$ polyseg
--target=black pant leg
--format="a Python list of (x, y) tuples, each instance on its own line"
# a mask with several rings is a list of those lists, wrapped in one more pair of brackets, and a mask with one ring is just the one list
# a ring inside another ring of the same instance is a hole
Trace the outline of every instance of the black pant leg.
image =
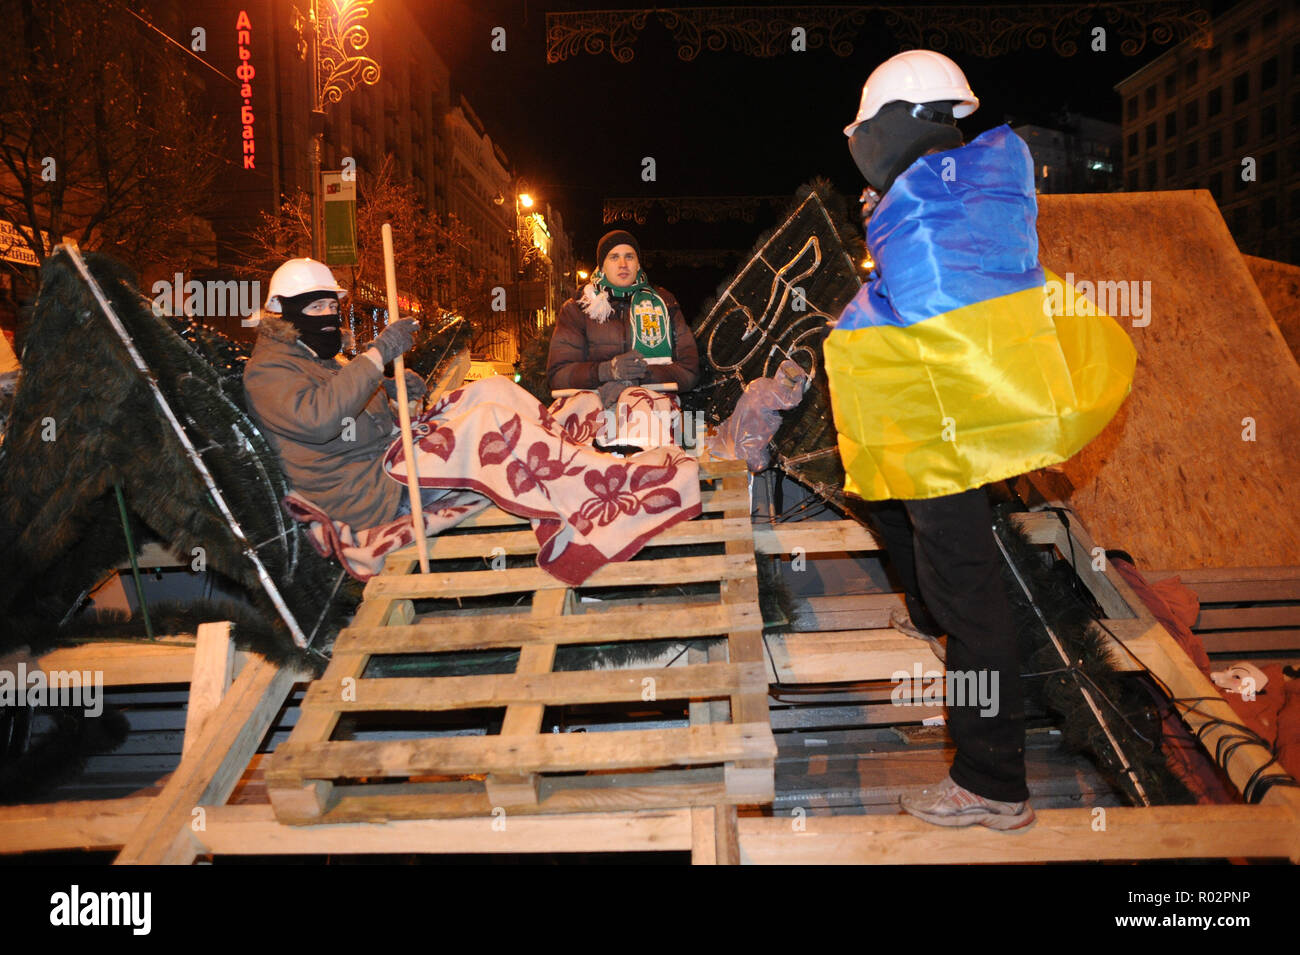
[(927, 608), (922, 598), (917, 576), (912, 526), (903, 502), (895, 499), (866, 503), (865, 512), (873, 530), (885, 544), (893, 574), (902, 590), (908, 612), (913, 624), (921, 631), (933, 636), (941, 636), (944, 631)]
[[(1006, 802), (1028, 799), (1024, 761), (1024, 711), (1017, 648), (1009, 599), (1001, 573), (1002, 558), (992, 534), (993, 516), (984, 487), (961, 493), (927, 500), (905, 502), (914, 531), (917, 577), (922, 598), (948, 637), (946, 667), (949, 688), (970, 688), (963, 705), (949, 698), (948, 729), (958, 751), (950, 774), (958, 784), (979, 795)], [(983, 673), (982, 694), (978, 677)]]

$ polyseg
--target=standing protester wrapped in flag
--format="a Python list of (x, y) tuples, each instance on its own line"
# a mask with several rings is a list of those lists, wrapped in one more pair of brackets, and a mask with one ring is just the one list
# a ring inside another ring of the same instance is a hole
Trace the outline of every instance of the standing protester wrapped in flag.
[(617, 230), (607, 233), (598, 243), (596, 257), (599, 267), (578, 298), (568, 300), (559, 312), (548, 355), (547, 372), (550, 389), (596, 389), (605, 408), (613, 406), (625, 389), (647, 383), (675, 383), (680, 393), (694, 388), (700, 376), (696, 342), (675, 297), (665, 289), (652, 286), (640, 264), (640, 245), (627, 231)]
[(1054, 314), (1038, 255), (1032, 161), (1026, 145), (1004, 124), (965, 144), (955, 123), (980, 105), (958, 65), (939, 53), (915, 49), (887, 60), (868, 77), (855, 121), (844, 130), (855, 162), (869, 184), (867, 242), (877, 273), (847, 306), (823, 346), (847, 492), (878, 503), (872, 514), (906, 592), (915, 636), (947, 634), (946, 668), (965, 679), (986, 670), (994, 704), (948, 699), (949, 730), (957, 751), (947, 780), (902, 802), (905, 811), (938, 825), (1022, 829), (1035, 821), (1025, 780), (1023, 706), (1014, 630), (985, 485), (1070, 458), (1102, 430), (1129, 392), (1135, 364), (1135, 350), (1115, 321), (1088, 308), (1086, 316)]

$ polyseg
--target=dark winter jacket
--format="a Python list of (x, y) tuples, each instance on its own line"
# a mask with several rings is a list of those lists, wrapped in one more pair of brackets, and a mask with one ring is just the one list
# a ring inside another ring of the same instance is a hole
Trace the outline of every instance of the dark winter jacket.
[(325, 510), (333, 519), (343, 521), (359, 531), (394, 519), (403, 493), (401, 485), (384, 475), (382, 457), (396, 435), (383, 388), (379, 388), (383, 373), (367, 358), (360, 356), (346, 365), (320, 359), (298, 339), (298, 330), (280, 318), (264, 316), (255, 347), (244, 371), (244, 387), (252, 416), (276, 452), (293, 489)]
[[(547, 369), (549, 385), (552, 390), (575, 388), (592, 390), (601, 384), (597, 369), (598, 364), (631, 350), (630, 298), (610, 298), (615, 310), (603, 323), (589, 318), (578, 300), (570, 299), (561, 308), (550, 344)], [(675, 297), (664, 289), (655, 287), (670, 312), (674, 363), (665, 365), (650, 365), (645, 382), (676, 382), (680, 391), (688, 391), (696, 385), (699, 377), (699, 365), (696, 342)]]

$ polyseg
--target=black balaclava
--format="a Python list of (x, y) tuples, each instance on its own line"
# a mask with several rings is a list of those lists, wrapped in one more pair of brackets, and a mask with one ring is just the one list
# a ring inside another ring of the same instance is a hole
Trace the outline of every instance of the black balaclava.
[[(341, 326), (342, 316), (337, 314), (305, 315), (302, 310), (313, 302), (325, 298), (334, 297), (335, 293), (327, 291), (310, 291), (294, 296), (279, 296), (283, 319), (297, 328), (301, 341), (322, 359), (331, 359), (340, 352), (342, 341)], [(324, 331), (328, 326), (334, 326), (332, 331)]]
[(950, 102), (918, 104), (902, 101), (893, 101), (882, 106), (874, 117), (858, 126), (850, 138), (849, 145), (854, 161), (868, 183), (882, 195), (892, 186), (896, 178), (918, 158), (932, 150), (948, 150), (962, 145), (962, 135), (955, 125)]

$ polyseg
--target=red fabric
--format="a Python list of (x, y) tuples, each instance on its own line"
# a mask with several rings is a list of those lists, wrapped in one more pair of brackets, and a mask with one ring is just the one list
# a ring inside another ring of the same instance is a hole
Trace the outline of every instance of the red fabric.
[[(594, 449), (591, 442), (616, 438), (617, 416), (604, 414), (599, 397), (591, 391), (558, 400), (548, 408), (505, 377), (495, 376), (467, 384), (443, 397), (412, 426), (418, 478), (421, 487), (467, 489), (483, 494), (504, 510), (531, 519), (539, 544), (538, 565), (566, 584), (577, 587), (605, 563), (630, 559), (656, 534), (701, 512), (698, 463), (675, 446), (658, 447), (621, 458)], [(619, 400), (647, 411), (658, 404), (670, 413), (674, 402), (643, 389), (627, 389)], [(390, 478), (405, 483), (408, 467), (400, 440), (385, 455), (384, 466)]]
[[(1261, 667), (1268, 684), (1249, 701), (1237, 693), (1219, 692), (1241, 721), (1274, 748), (1280, 766), (1293, 777), (1300, 778), (1300, 680), (1287, 680), (1281, 664)], [(1213, 668), (1201, 639), (1190, 629), (1199, 614), (1199, 598), (1176, 577), (1150, 583), (1129, 563), (1113, 558), (1112, 564), (1152, 613), (1165, 627), (1207, 678)], [(1221, 779), (1210, 780), (1203, 768), (1198, 768), (1180, 747), (1170, 749), (1170, 765), (1191, 789), (1198, 794), (1210, 794), (1223, 787)], [(1165, 722), (1167, 736), (1189, 736), (1180, 719), (1171, 715)], [(1204, 756), (1200, 762), (1213, 764)]]

